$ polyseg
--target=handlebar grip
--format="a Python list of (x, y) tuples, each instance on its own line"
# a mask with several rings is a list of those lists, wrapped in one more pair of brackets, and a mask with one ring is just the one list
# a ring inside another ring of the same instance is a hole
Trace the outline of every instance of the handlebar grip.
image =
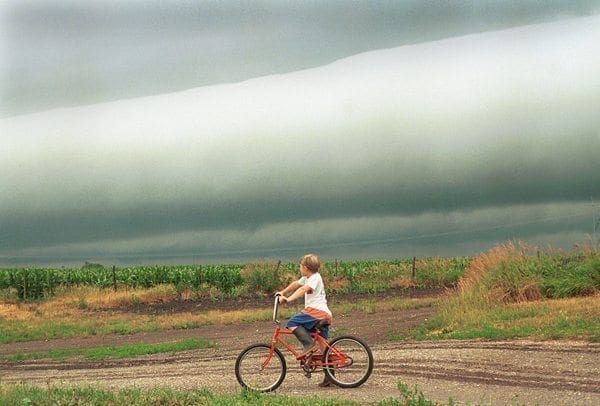
[(276, 294), (274, 295), (275, 299), (274, 301), (273, 316), (273, 320), (277, 323), (279, 323), (277, 316), (279, 304), (279, 296), (282, 296), (278, 294)]

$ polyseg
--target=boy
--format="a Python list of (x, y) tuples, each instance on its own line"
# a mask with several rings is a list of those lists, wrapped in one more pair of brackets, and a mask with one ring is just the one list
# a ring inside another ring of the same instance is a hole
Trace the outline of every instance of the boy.
[[(277, 292), (279, 295), (279, 303), (284, 303), (293, 301), (304, 296), (305, 304), (305, 308), (287, 321), (286, 328), (290, 329), (304, 347), (303, 356), (319, 350), (324, 350), (314, 344), (309, 332), (320, 320), (332, 320), (332, 314), (327, 305), (326, 295), (322, 278), (319, 272), (320, 264), (319, 258), (313, 254), (307, 254), (302, 257), (299, 262), (299, 269), (302, 277), (296, 281), (292, 282), (284, 290)], [(328, 339), (329, 326), (327, 325), (320, 329), (320, 334), (323, 338)], [(329, 386), (330, 384), (326, 379), (318, 386)], [(284, 296), (290, 291), (294, 292), (288, 297)]]

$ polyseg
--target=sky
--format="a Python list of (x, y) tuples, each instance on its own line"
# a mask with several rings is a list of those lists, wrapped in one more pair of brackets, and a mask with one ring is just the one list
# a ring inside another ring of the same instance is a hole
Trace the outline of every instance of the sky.
[(106, 264), (201, 263), (295, 260), (307, 252), (315, 252), (325, 260), (405, 258), (409, 257), (475, 255), (513, 239), (535, 246), (569, 250), (600, 237), (600, 1), (383, 1), (361, 2), (335, 1), (202, 1), (196, 2), (90, 1), (3, 1), (0, 9), (0, 266), (76, 266), (88, 261)]

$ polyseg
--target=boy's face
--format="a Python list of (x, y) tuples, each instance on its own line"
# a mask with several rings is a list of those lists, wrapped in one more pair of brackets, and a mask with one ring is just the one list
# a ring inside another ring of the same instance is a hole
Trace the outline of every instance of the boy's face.
[(308, 277), (312, 274), (311, 273), (307, 267), (301, 264), (299, 266), (300, 272), (303, 277)]

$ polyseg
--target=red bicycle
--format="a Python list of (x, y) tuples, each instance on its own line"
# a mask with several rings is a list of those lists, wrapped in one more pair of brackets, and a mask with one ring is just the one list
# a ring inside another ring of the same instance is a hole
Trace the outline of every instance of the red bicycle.
[(293, 335), (292, 331), (282, 328), (277, 316), (280, 298), (276, 295), (273, 312), (273, 317), (276, 327), (270, 344), (260, 343), (251, 345), (245, 349), (238, 355), (235, 365), (235, 372), (237, 380), (243, 387), (262, 392), (268, 392), (277, 389), (285, 379), (287, 368), (286, 361), (280, 347), (288, 351), (300, 364), (306, 377), (310, 378), (313, 372), (322, 370), (332, 383), (343, 388), (355, 388), (366, 382), (372, 372), (374, 364), (372, 352), (368, 345), (359, 338), (348, 335), (337, 337), (329, 341), (319, 335), (319, 328), (323, 327), (329, 321), (321, 321), (311, 333), (314, 342), (319, 342), (324, 351), (303, 356), (302, 351), (297, 349), (285, 340), (286, 336)]

